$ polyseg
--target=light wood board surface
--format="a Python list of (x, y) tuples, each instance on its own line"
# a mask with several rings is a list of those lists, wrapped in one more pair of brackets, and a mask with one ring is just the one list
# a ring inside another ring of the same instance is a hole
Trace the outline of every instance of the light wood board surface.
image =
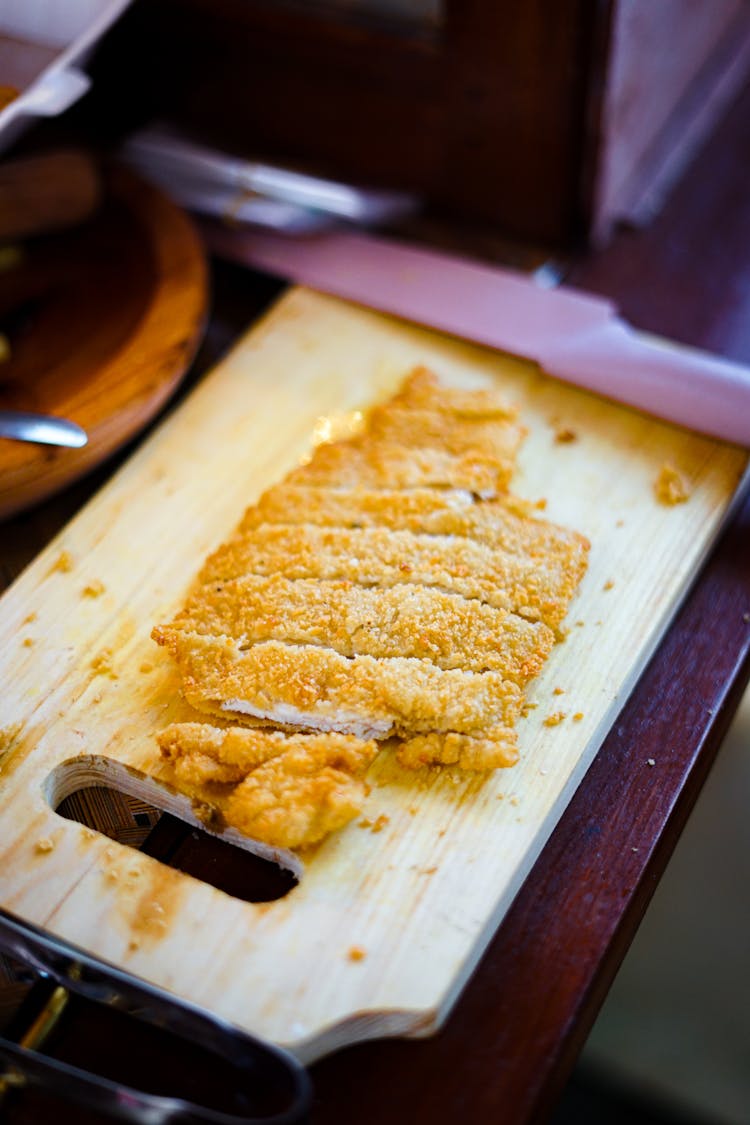
[[(675, 428), (544, 377), (532, 366), (300, 289), (291, 291), (133, 456), (123, 469), (17, 581), (0, 603), (0, 905), (311, 1060), (347, 1041), (385, 1034), (428, 1035), (446, 1014), (601, 743), (714, 538), (736, 491), (747, 460), (745, 452)], [(355, 822), (308, 855), (299, 885), (277, 903), (245, 904), (55, 814), (50, 807), (81, 785), (108, 782), (191, 819), (190, 805), (144, 775), (162, 775), (152, 733), (186, 713), (169, 658), (148, 639), (152, 625), (173, 615), (204, 556), (228, 535), (249, 503), (297, 463), (315, 439), (345, 430), (354, 412), (388, 396), (414, 363), (428, 363), (444, 381), (471, 387), (497, 381), (519, 405), (529, 432), (514, 483), (516, 493), (547, 500), (546, 516), (584, 532), (592, 542), (590, 567), (568, 617), (569, 633), (528, 693), (535, 708), (520, 724), (521, 764), (483, 779), (443, 770), (413, 774), (382, 753), (370, 771), (367, 819), (388, 818), (378, 833)], [(671, 508), (656, 503), (652, 483), (666, 460), (690, 479), (690, 501)], [(659, 782), (659, 760), (644, 767), (644, 793)], [(558, 726), (544, 726), (545, 717), (560, 710), (567, 716)], [(554, 434), (567, 426), (578, 440), (558, 443)], [(366, 952), (360, 961), (347, 956), (355, 945)]]

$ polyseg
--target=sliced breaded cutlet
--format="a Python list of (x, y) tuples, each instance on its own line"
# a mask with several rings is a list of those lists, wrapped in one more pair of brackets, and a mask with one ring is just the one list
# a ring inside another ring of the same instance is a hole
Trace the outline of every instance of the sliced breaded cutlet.
[(309, 462), (266, 493), (244, 517), (236, 533), (207, 559), (184, 607), (172, 623), (154, 628), (153, 638), (170, 651), (180, 671), (185, 700), (209, 721), (174, 725), (158, 738), (177, 785), (195, 797), (211, 801), (232, 825), (268, 846), (295, 848), (318, 840), (357, 815), (364, 795), (362, 776), (383, 739), (401, 739), (395, 754), (406, 768), (450, 766), (478, 772), (513, 765), (518, 757), (516, 722), (522, 712), (524, 687), (540, 672), (587, 564), (589, 544), (583, 536), (531, 515), (531, 505), (506, 491), (524, 432), (515, 409), (497, 391), (442, 388), (428, 370), (414, 370), (397, 395), (371, 412), (364, 432), (351, 440), (318, 446)]

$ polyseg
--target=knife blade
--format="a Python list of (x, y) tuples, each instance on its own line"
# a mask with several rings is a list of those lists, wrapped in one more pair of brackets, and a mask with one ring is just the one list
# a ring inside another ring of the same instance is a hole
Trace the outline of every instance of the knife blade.
[(548, 289), (513, 271), (361, 233), (335, 232), (299, 240), (211, 223), (203, 224), (209, 247), (214, 253), (313, 288), (479, 343), (536, 361), (549, 375), (702, 433), (750, 447), (750, 368), (713, 355), (640, 333), (620, 317), (611, 301), (566, 287)]

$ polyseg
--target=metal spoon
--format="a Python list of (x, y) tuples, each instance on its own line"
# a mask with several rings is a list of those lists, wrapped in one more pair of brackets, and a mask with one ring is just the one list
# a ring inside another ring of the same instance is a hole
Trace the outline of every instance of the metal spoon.
[(66, 419), (42, 414), (9, 410), (0, 410), (0, 438), (9, 438), (15, 440), (74, 448), (79, 448), (87, 444), (88, 438), (86, 433), (79, 425)]

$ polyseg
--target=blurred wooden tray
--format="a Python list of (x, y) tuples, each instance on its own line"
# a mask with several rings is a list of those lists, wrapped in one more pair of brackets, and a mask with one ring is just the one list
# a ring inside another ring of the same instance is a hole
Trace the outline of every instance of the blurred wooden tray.
[(154, 189), (119, 168), (108, 174), (105, 201), (95, 218), (79, 228), (26, 243), (22, 262), (0, 273), (0, 329), (10, 338), (11, 358), (0, 366), (0, 407), (38, 411), (68, 417), (83, 426), (89, 437), (88, 445), (76, 451), (0, 439), (0, 517), (7, 516), (52, 494), (102, 461), (136, 433), (158, 412), (185, 373), (201, 336), (207, 301), (205, 255), (190, 219)]

